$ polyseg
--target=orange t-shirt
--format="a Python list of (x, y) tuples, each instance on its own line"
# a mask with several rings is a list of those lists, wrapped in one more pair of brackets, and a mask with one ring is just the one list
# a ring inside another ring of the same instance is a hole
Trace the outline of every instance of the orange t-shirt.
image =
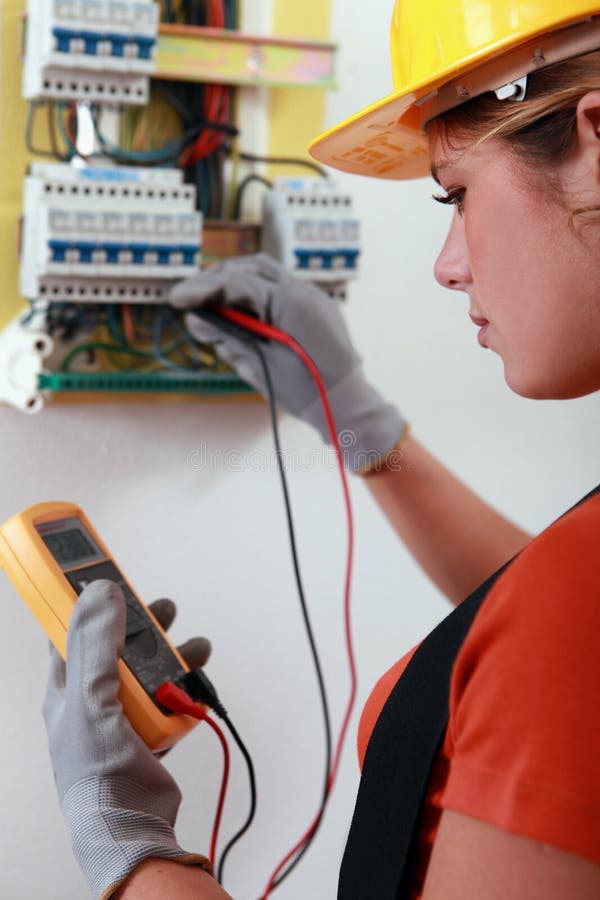
[[(527, 546), (491, 588), (457, 656), (451, 678), (448, 728), (434, 764), (420, 820), (417, 842), (417, 868), (413, 896), (419, 898), (442, 810), (447, 808), (475, 817), (512, 833), (527, 836), (600, 863), (600, 494), (595, 495), (546, 529)], [(379, 680), (366, 705), (359, 725), (358, 746), (361, 768), (373, 727), (392, 690), (413, 655), (413, 649)]]

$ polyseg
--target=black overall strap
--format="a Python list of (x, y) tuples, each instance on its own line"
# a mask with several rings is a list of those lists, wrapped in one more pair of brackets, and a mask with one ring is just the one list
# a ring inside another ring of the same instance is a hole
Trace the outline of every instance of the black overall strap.
[(447, 725), (450, 676), (454, 660), (486, 594), (505, 566), (482, 585), (436, 627), (415, 652), (380, 714), (367, 747), (355, 810), (342, 863), (338, 888), (338, 900), (396, 900), (411, 845), (414, 828), (426, 790), (432, 764)]
[[(342, 863), (338, 888), (338, 900), (403, 900), (409, 896), (412, 869), (409, 862), (418, 820), (433, 763), (444, 736), (449, 713), (448, 704), (451, 674), (455, 659), (480, 607), (492, 586), (513, 560), (510, 560), (481, 585), (432, 631), (416, 651), (389, 697), (377, 721), (367, 748), (354, 814)], [(582, 499), (581, 503), (600, 491), (600, 485)]]

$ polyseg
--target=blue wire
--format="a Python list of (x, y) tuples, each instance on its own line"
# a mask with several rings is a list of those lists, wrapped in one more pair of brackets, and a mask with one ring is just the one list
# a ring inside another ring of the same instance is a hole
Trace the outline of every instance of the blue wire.
[[(166, 357), (162, 345), (163, 333), (165, 325), (165, 320), (167, 313), (172, 323), (173, 319), (170, 309), (164, 307), (157, 309), (154, 324), (154, 354), (157, 360), (166, 368), (174, 371), (187, 372), (194, 371), (196, 367), (184, 366), (174, 363)], [(169, 352), (182, 345), (184, 341), (177, 341), (169, 346)]]

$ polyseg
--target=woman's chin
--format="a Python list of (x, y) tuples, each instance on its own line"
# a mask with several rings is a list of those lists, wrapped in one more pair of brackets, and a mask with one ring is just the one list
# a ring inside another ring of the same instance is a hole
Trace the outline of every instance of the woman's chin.
[[(579, 373), (577, 377), (567, 378), (564, 374), (556, 371), (541, 376), (540, 373), (524, 371), (520, 368), (511, 366), (504, 362), (504, 377), (509, 388), (518, 395), (528, 399), (539, 400), (562, 400), (573, 399), (591, 394), (600, 390), (600, 371), (595, 377), (583, 376)], [(557, 377), (560, 373), (561, 377)]]

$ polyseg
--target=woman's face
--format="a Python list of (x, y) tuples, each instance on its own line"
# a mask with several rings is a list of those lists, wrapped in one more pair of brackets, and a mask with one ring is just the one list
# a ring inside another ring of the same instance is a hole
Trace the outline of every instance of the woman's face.
[[(496, 138), (468, 149), (448, 150), (436, 136), (431, 137), (432, 170), (444, 190), (456, 203), (450, 231), (435, 265), (435, 277), (443, 286), (469, 294), (471, 317), (488, 322), (479, 332), (479, 342), (502, 357), (506, 382), (517, 394), (536, 399), (577, 397), (600, 389), (600, 222), (596, 216), (583, 216), (589, 224), (581, 230), (578, 216), (570, 228), (568, 210), (539, 177), (517, 162), (507, 145)], [(558, 173), (561, 185), (569, 191), (569, 207), (600, 205), (597, 171), (585, 155), (574, 152)]]

